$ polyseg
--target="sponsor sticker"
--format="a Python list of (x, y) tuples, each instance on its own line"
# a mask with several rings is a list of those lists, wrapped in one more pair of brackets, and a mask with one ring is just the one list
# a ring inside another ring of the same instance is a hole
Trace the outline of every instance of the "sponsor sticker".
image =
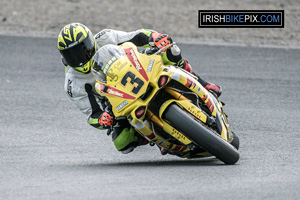
[(119, 111), (128, 104), (127, 100), (124, 101), (119, 105), (115, 108)]
[(100, 31), (97, 35), (96, 33), (95, 39), (97, 39), (104, 35), (106, 33), (111, 31), (109, 30), (102, 30), (104, 31)]
[(109, 89), (108, 89), (107, 93), (115, 96), (123, 97), (123, 94), (115, 90)]
[(137, 69), (139, 72), (142, 68), (134, 52), (133, 53), (133, 49), (131, 49), (130, 52), (132, 57), (135, 64), (136, 69)]
[(73, 97), (72, 88), (71, 83), (72, 85), (72, 80), (70, 80), (68, 79), (67, 89), (67, 93), (68, 93), (70, 97)]
[(197, 92), (200, 93), (201, 89), (198, 85)]
[(110, 77), (110, 81), (114, 81), (114, 82), (118, 81), (118, 75), (113, 72), (113, 69), (109, 69), (107, 73), (107, 76)]
[(154, 59), (151, 59), (148, 66), (147, 71), (147, 72), (151, 72), (154, 62)]
[(128, 63), (126, 62), (118, 61), (120, 62), (115, 63), (114, 68), (119, 71)]
[(105, 75), (110, 67), (114, 62), (115, 60), (116, 62), (117, 58), (115, 56), (111, 58), (107, 63), (103, 70), (103, 72)]

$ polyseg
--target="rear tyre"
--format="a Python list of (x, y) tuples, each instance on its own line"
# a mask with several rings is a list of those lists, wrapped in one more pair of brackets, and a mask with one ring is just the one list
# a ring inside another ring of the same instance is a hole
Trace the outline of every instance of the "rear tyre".
[(226, 164), (235, 164), (239, 159), (239, 154), (236, 148), (231, 145), (218, 135), (208, 128), (204, 126), (199, 122), (197, 121), (190, 115), (183, 110), (176, 104), (171, 104), (166, 110), (164, 114), (164, 118), (170, 122), (172, 126), (180, 131), (188, 138), (214, 156)]

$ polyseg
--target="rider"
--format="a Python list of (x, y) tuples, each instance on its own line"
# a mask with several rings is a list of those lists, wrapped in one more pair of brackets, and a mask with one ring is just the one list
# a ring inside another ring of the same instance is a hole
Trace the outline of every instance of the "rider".
[[(115, 147), (123, 153), (129, 153), (137, 146), (149, 143), (131, 127), (127, 120), (120, 120), (115, 126), (113, 114), (108, 111), (105, 111), (105, 107), (103, 103), (103, 98), (95, 92), (94, 86), (95, 78), (91, 71), (91, 60), (97, 49), (107, 44), (114, 44), (119, 45), (125, 42), (131, 42), (139, 47), (156, 47), (160, 49), (173, 42), (169, 35), (159, 33), (155, 31), (143, 29), (130, 32), (126, 32), (108, 29), (105, 29), (93, 36), (90, 30), (82, 24), (78, 23), (72, 23), (65, 26), (58, 35), (58, 49), (62, 56), (62, 63), (66, 66), (65, 71), (65, 84), (64, 89), (72, 102), (84, 113), (89, 124), (98, 129), (108, 129), (114, 124), (112, 137)], [(181, 56), (180, 50), (176, 45), (166, 50), (166, 53), (162, 54), (163, 64), (176, 65), (197, 76), (200, 83), (208, 90), (213, 90), (219, 97), (221, 94), (221, 87), (212, 83), (207, 82), (193, 72), (192, 68), (186, 60)]]

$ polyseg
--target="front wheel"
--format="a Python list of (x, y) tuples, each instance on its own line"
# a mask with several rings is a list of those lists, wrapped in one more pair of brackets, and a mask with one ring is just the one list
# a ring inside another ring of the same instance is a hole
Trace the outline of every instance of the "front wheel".
[(237, 135), (232, 131), (233, 137), (233, 141), (232, 139), (231, 145), (234, 146), (238, 151), (239, 147), (239, 136)]
[(180, 108), (177, 104), (171, 104), (166, 110), (164, 114), (164, 118), (170, 122), (173, 127), (180, 131), (188, 138), (214, 156), (226, 164), (235, 164), (239, 159), (239, 154), (237, 150), (230, 144), (207, 127), (203, 126), (200, 122), (196, 121), (193, 117)]

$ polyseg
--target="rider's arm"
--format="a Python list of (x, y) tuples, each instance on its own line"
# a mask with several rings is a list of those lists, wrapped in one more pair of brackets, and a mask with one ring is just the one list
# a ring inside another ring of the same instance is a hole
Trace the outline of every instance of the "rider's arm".
[(92, 86), (94, 82), (94, 78), (93, 76), (89, 77), (86, 77), (82, 78), (74, 76), (74, 73), (77, 73), (78, 76), (82, 76), (77, 72), (73, 72), (75, 71), (71, 68), (69, 68), (66, 73), (64, 89), (67, 95), (71, 102), (75, 104), (86, 117), (87, 122), (94, 127), (100, 129), (104, 129), (104, 127), (100, 125), (99, 120), (100, 119), (101, 119), (104, 112), (101, 108), (100, 105), (100, 99), (96, 98), (92, 90)]
[[(96, 34), (95, 37), (98, 47), (101, 47), (107, 44), (114, 44), (119, 45), (125, 42), (130, 42), (134, 43), (137, 47), (151, 47), (156, 46), (159, 48), (161, 48), (168, 44), (172, 42), (171, 37), (165, 34), (162, 34), (152, 30), (146, 29), (142, 29), (130, 32), (127, 32), (109, 29), (105, 29)], [(180, 49), (175, 45), (172, 48), (167, 50), (165, 54), (162, 54), (162, 60), (165, 65), (177, 65), (181, 59)]]
[(130, 32), (127, 32), (109, 29), (105, 29), (96, 34), (95, 37), (98, 46), (103, 46), (107, 44), (114, 44), (119, 45), (125, 42), (131, 42), (135, 44), (136, 46), (141, 47), (150, 47), (149, 42), (149, 37), (150, 39), (152, 33), (156, 31), (146, 29), (142, 29)]

